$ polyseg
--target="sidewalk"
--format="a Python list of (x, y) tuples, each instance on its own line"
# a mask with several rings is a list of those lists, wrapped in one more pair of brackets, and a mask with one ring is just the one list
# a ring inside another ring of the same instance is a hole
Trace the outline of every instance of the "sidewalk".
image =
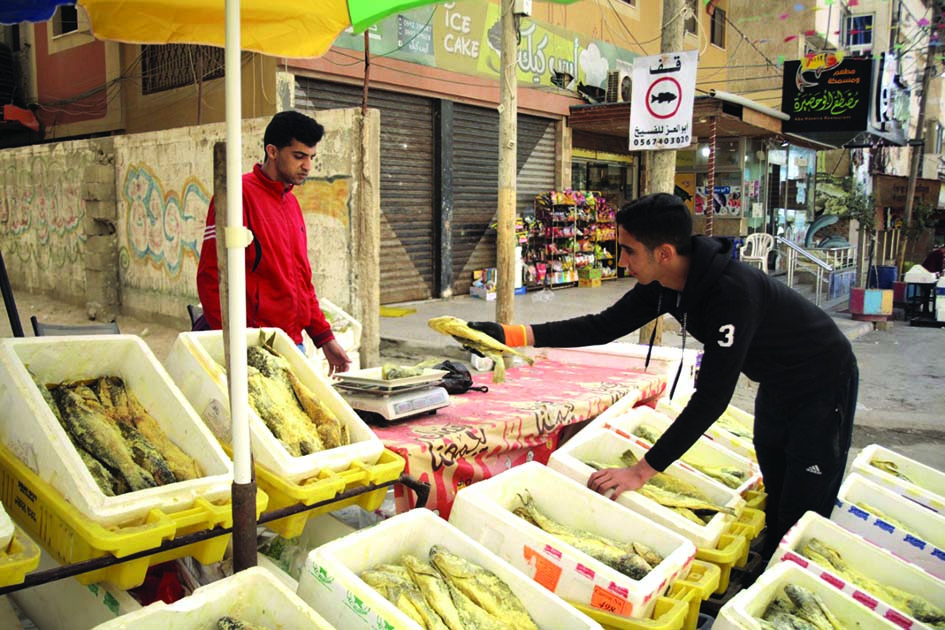
[[(399, 317), (382, 316), (380, 322), (382, 353), (387, 349), (400, 351), (406, 354), (446, 354), (460, 358), (468, 358), (468, 354), (458, 345), (428, 327), (426, 322), (431, 318), (449, 314), (467, 321), (495, 320), (495, 303), (464, 295), (447, 299), (400, 303), (396, 307), (415, 311)], [(540, 291), (514, 296), (513, 322), (529, 324), (565, 319), (585, 314), (598, 312), (616, 302), (622, 295), (633, 287), (636, 281), (631, 278), (621, 278), (602, 282), (601, 287), (585, 288), (579, 287)], [(873, 330), (871, 322), (854, 321), (847, 312), (827, 311), (851, 341)], [(665, 316), (662, 346), (681, 347), (679, 324), (671, 317)], [(638, 333), (634, 332), (620, 340), (632, 343), (639, 343)], [(702, 347), (693, 339), (687, 336), (687, 347)]]

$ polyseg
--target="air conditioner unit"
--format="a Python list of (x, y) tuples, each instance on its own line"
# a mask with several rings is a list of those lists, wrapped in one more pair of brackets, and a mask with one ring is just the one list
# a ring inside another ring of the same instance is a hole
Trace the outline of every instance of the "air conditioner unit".
[(632, 80), (629, 72), (623, 69), (608, 72), (606, 94), (605, 100), (610, 103), (625, 102), (630, 102), (632, 95)]
[(855, 58), (867, 58), (872, 57), (872, 44), (863, 44), (859, 45), (850, 45), (846, 47), (847, 56)]

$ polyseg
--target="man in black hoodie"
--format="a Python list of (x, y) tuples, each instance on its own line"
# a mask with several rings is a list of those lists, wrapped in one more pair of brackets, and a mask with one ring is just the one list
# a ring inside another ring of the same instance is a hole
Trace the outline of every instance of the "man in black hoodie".
[(696, 390), (683, 411), (638, 464), (628, 468), (604, 469), (591, 474), (588, 487), (610, 497), (637, 489), (684, 454), (722, 413), (730, 402), (741, 372), (759, 384), (755, 405), (754, 443), (767, 494), (764, 560), (771, 557), (784, 533), (809, 509), (829, 517), (844, 473), (851, 439), (859, 376), (851, 343), (824, 311), (758, 269), (733, 260), (730, 241), (692, 235), (692, 219), (684, 203), (672, 194), (656, 193), (627, 204), (617, 214), (620, 263), (639, 282), (616, 303), (600, 313), (529, 326), (474, 322), (469, 325), (509, 344), (542, 347), (573, 347), (609, 343), (668, 313), (681, 323), (684, 349), (687, 332), (705, 346)]

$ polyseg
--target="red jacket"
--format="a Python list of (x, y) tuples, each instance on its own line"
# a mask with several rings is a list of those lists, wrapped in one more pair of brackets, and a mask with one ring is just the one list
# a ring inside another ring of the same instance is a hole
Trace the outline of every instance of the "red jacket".
[[(316, 346), (320, 347), (334, 338), (331, 328), (320, 308), (312, 282), (312, 273), (308, 257), (306, 228), (297, 198), (291, 191), (292, 187), (270, 179), (258, 163), (251, 172), (243, 175), (243, 224), (253, 233), (253, 241), (246, 249), (246, 269), (247, 327), (275, 327), (283, 330), (297, 343), (302, 343), (302, 330), (307, 332)], [(211, 198), (197, 272), (197, 289), (207, 323), (214, 329), (221, 329), (221, 321), (214, 203)]]

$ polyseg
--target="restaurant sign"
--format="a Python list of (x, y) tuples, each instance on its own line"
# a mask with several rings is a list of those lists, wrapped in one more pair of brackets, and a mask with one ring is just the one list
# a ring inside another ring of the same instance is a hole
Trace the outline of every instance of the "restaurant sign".
[(843, 132), (854, 134), (867, 130), (870, 120), (870, 98), (873, 74), (873, 59), (845, 58), (840, 50), (807, 55), (803, 59), (785, 62), (784, 69), (782, 95), (783, 111), (791, 116), (791, 120), (783, 122), (782, 129), (786, 132), (806, 135)]

